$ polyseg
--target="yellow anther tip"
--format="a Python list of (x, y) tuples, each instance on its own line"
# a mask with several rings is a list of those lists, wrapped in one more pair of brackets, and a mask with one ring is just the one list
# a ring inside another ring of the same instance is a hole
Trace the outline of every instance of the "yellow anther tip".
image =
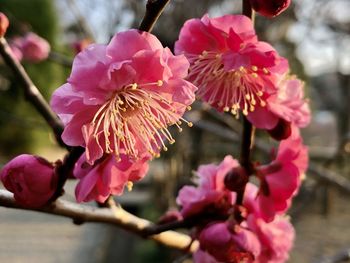
[(193, 123), (192, 122), (188, 122), (188, 126), (191, 127), (193, 127)]
[(159, 86), (159, 87), (163, 85), (163, 81), (162, 80), (158, 80), (157, 82), (157, 86)]
[(126, 187), (127, 185), (127, 188), (129, 192), (132, 191), (133, 186), (133, 182), (129, 181), (128, 180)]

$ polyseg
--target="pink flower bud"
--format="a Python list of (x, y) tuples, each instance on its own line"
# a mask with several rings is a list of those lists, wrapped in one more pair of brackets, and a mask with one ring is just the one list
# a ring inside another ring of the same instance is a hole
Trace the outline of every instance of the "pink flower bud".
[(158, 223), (159, 224), (164, 224), (173, 222), (182, 220), (183, 219), (182, 215), (178, 210), (174, 209), (170, 209), (163, 215), (159, 218)]
[(46, 59), (49, 55), (50, 50), (50, 46), (48, 42), (44, 39), (34, 33), (28, 33), (22, 40), (21, 46), (21, 50), (23, 54), (23, 59), (27, 61), (36, 63)]
[(27, 154), (23, 154), (16, 157), (4, 166), (0, 175), (1, 180), (7, 190), (13, 193), (16, 201), (24, 206), (36, 208), (45, 205), (53, 195), (56, 189), (57, 183), (57, 177), (54, 172), (54, 166), (43, 158)]
[(0, 12), (0, 37), (3, 37), (5, 34), (9, 25), (9, 21), (6, 15)]
[(287, 9), (291, 3), (291, 0), (250, 0), (252, 6), (255, 11), (264, 16), (269, 17), (274, 17), (278, 15)]

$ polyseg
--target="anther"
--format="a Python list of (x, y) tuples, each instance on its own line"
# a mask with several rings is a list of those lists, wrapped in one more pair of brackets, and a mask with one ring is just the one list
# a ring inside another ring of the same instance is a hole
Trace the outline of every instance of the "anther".
[(158, 88), (159, 87), (163, 85), (163, 81), (162, 80), (158, 80), (157, 83)]
[(257, 71), (258, 69), (258, 67), (254, 65), (253, 64), (252, 69), (253, 71)]
[(132, 191), (133, 186), (133, 182), (129, 181), (128, 180), (126, 187), (127, 185), (127, 188), (129, 192)]

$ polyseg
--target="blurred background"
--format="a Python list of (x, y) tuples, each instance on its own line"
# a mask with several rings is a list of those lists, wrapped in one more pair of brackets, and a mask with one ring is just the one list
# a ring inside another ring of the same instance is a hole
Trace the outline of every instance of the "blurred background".
[[(347, 262), (350, 249), (350, 197), (350, 135), (349, 124), (350, 102), (350, 0), (293, 0), (292, 6), (276, 19), (270, 20), (257, 15), (256, 26), (260, 39), (270, 42), (281, 54), (289, 59), (293, 73), (306, 82), (306, 94), (310, 99), (314, 119), (309, 127), (302, 131), (304, 139), (310, 150), (310, 167), (302, 188), (289, 213), (296, 229), (297, 237), (289, 262), (297, 263), (310, 262)], [(0, 10), (10, 18), (10, 27), (6, 36), (10, 38), (32, 31), (49, 41), (52, 50), (48, 60), (38, 63), (23, 63), (34, 82), (48, 100), (52, 91), (63, 84), (70, 73), (70, 67), (77, 45), (90, 42), (107, 43), (116, 32), (138, 26), (144, 14), (146, 1), (132, 0), (0, 0)], [(113, 227), (95, 224), (74, 225), (67, 219), (33, 213), (0, 208), (0, 262), (157, 262), (181, 262), (186, 261), (180, 253), (160, 246), (151, 241), (146, 241)], [(159, 159), (152, 161), (149, 175), (130, 192), (118, 199), (127, 209), (141, 216), (154, 221), (169, 207), (176, 207), (175, 198), (179, 187), (190, 182), (193, 171), (201, 164), (221, 160), (227, 153), (238, 157), (239, 147), (240, 122), (229, 115), (219, 114), (198, 103), (196, 103), (186, 117), (195, 123), (194, 128), (185, 128), (181, 135), (174, 130), (177, 142)], [(43, 120), (24, 98), (22, 91), (7, 66), (0, 62), (0, 165), (4, 164), (11, 158), (21, 153), (33, 153), (54, 161), (66, 154), (54, 143), (54, 137)], [(241, 12), (241, 0), (172, 0), (160, 18), (153, 32), (167, 46), (172, 48), (181, 27), (187, 19), (201, 16), (208, 12), (210, 16)], [(276, 143), (258, 131), (254, 156), (262, 162), (269, 160), (269, 151)], [(74, 200), (74, 182), (68, 182), (66, 199)]]

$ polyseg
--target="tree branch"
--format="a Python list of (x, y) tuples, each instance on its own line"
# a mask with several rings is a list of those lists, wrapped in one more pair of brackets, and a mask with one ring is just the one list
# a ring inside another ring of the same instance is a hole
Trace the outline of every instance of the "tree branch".
[[(252, 168), (251, 160), (250, 159), (250, 155), (253, 144), (253, 140), (255, 132), (255, 129), (245, 116), (243, 116), (243, 129), (242, 134), (241, 149), (239, 161), (242, 167), (246, 169), (248, 176), (251, 174)], [(249, 0), (242, 0), (242, 13), (253, 21), (254, 19), (254, 13), (253, 11)], [(245, 189), (245, 186), (237, 192), (237, 198), (236, 203), (237, 205), (241, 205), (243, 201), (243, 197)]]
[(31, 102), (36, 109), (43, 117), (52, 129), (55, 135), (57, 141), (62, 147), (67, 147), (60, 137), (63, 131), (63, 125), (56, 115), (51, 109), (49, 105), (44, 98), (38, 89), (31, 80), (23, 67), (17, 60), (13, 55), (9, 46), (5, 38), (1, 37), (0, 40), (0, 53), (6, 63), (11, 69), (16, 77), (20, 82), (21, 86), (24, 90), (26, 99)]
[(146, 12), (144, 17), (139, 27), (140, 30), (149, 32), (152, 31), (153, 27), (163, 11), (165, 7), (170, 1), (171, 0), (148, 0), (146, 6)]
[[(154, 225), (147, 220), (135, 216), (126, 211), (119, 206), (112, 205), (110, 209), (106, 208), (99, 208), (82, 205), (59, 199), (55, 202), (43, 208), (34, 209), (23, 207), (15, 201), (12, 194), (4, 190), (0, 190), (0, 206), (11, 208), (40, 212), (48, 214), (57, 215), (72, 219), (75, 223), (80, 224), (88, 222), (92, 222), (105, 223), (115, 225), (140, 236), (144, 237), (144, 230)], [(156, 235), (149, 236), (149, 238), (158, 242), (159, 243), (169, 247), (187, 252), (194, 252), (198, 247), (198, 242), (193, 242), (191, 237), (187, 235), (173, 231), (166, 231)]]

